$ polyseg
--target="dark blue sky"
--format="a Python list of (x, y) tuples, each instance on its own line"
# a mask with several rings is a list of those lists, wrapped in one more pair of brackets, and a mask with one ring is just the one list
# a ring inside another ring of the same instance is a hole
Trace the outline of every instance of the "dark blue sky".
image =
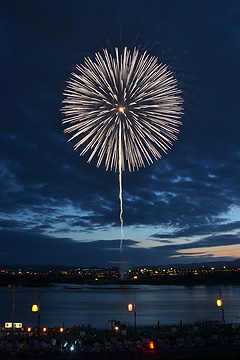
[(96, 168), (94, 161), (87, 165), (87, 157), (79, 157), (63, 131), (60, 109), (66, 82), (77, 63), (82, 63), (85, 56), (92, 56), (105, 47), (110, 51), (116, 46), (132, 48), (136, 45), (142, 51), (146, 49), (172, 70), (182, 91), (185, 111), (179, 139), (168, 154), (152, 165), (133, 173), (123, 172), (124, 235), (123, 258), (131, 265), (152, 265), (185, 262), (240, 258), (240, 136), (239, 108), (240, 18), (240, 4), (236, 1), (198, 1), (186, 0), (112, 1), (42, 0), (20, 1), (4, 0), (0, 6), (1, 116), (0, 147), (0, 182), (1, 186), (0, 209), (0, 263), (42, 264), (47, 263), (85, 266), (94, 265), (109, 265), (122, 259), (119, 248), (121, 234), (119, 220), (118, 177), (116, 173)]

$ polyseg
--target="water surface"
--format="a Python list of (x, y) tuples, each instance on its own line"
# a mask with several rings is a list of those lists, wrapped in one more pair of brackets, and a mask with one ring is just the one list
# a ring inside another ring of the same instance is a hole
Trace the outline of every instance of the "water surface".
[[(133, 324), (134, 318), (133, 312), (128, 312), (127, 305), (133, 302), (134, 291), (136, 300), (137, 325), (151, 325), (164, 324), (179, 324), (180, 320), (185, 324), (204, 319), (221, 321), (221, 308), (216, 306), (216, 301), (219, 297), (219, 286), (196, 286), (142, 285), (106, 285), (98, 286), (67, 284), (57, 284), (49, 288), (41, 288), (41, 326), (63, 326), (70, 327), (74, 325), (90, 324), (95, 327), (102, 328), (110, 328), (110, 320), (114, 319)], [(31, 306), (38, 301), (38, 288), (24, 288), (20, 290), (16, 289), (15, 322), (22, 322), (24, 326), (37, 326), (37, 313), (31, 313)], [(240, 300), (240, 286), (223, 286), (222, 291), (226, 322), (231, 323), (240, 322)], [(4, 322), (12, 322), (12, 291), (5, 287), (0, 287), (0, 326), (4, 326)]]

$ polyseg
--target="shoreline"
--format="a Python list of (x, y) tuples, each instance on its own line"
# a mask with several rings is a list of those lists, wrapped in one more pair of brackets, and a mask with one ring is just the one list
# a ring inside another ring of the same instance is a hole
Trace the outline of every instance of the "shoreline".
[[(8, 287), (9, 284), (14, 283), (16, 286), (21, 285), (27, 288), (35, 288), (52, 287), (58, 284), (61, 285), (65, 284), (68, 285), (81, 285), (85, 286), (85, 285), (93, 287), (97, 287), (111, 285), (125, 286), (123, 285), (140, 286), (144, 285), (151, 286), (183, 286), (187, 287), (202, 286), (240, 286), (240, 283), (228, 282), (229, 283), (221, 282), (211, 283), (201, 282), (197, 283), (179, 282), (181, 283), (175, 282), (168, 283), (166, 282), (162, 283), (158, 282), (154, 283), (150, 282), (138, 282), (137, 284), (134, 282), (97, 282), (99, 283), (93, 282), (64, 282), (66, 281), (58, 282), (54, 281), (50, 282), (44, 282), (42, 283), (33, 281), (31, 282), (27, 282), (19, 280), (12, 279), (12, 280), (2, 282), (0, 279), (0, 287)], [(117, 287), (111, 289), (119, 289)]]

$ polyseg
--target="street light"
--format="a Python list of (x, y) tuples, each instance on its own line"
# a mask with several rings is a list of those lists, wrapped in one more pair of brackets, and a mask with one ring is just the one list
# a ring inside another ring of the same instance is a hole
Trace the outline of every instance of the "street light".
[(128, 305), (128, 311), (130, 311), (130, 313), (133, 309), (133, 305), (131, 303), (129, 304)]
[(35, 304), (33, 305), (32, 306), (32, 312), (37, 312), (38, 310), (38, 306), (39, 305)]
[(221, 289), (220, 287), (220, 299), (217, 299), (217, 306), (220, 307), (221, 307), (222, 311), (222, 321), (225, 326), (224, 310), (223, 305), (223, 303)]
[[(9, 284), (8, 287), (8, 289), (12, 289), (13, 293), (13, 298), (12, 313), (12, 331), (14, 331), (14, 322), (15, 306), (15, 289), (16, 289), (15, 285)], [(19, 285), (16, 287), (20, 290), (22, 287), (22, 285)]]
[(134, 330), (135, 346), (135, 358), (137, 358), (137, 351), (136, 342), (137, 338), (136, 325), (136, 306), (135, 295), (135, 291), (134, 293), (134, 303), (132, 304), (128, 304), (128, 311), (130, 311), (134, 310)]
[(32, 305), (32, 312), (38, 312), (38, 335), (40, 331), (40, 288), (39, 291), (38, 305), (36, 304)]
[(131, 304), (132, 303), (128, 304), (128, 311), (132, 312), (130, 311), (134, 310), (134, 323), (135, 333), (136, 331), (136, 308), (135, 295), (135, 291), (134, 294), (134, 302), (135, 303)]

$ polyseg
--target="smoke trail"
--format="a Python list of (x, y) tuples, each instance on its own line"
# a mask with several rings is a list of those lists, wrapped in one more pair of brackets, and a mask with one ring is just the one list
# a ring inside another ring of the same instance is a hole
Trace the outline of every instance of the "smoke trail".
[(123, 213), (123, 209), (122, 192), (122, 152), (121, 133), (121, 119), (119, 119), (119, 191), (120, 209), (120, 215), (121, 231), (121, 235), (120, 250), (122, 255), (123, 237), (124, 239), (123, 226), (123, 216), (122, 218)]

